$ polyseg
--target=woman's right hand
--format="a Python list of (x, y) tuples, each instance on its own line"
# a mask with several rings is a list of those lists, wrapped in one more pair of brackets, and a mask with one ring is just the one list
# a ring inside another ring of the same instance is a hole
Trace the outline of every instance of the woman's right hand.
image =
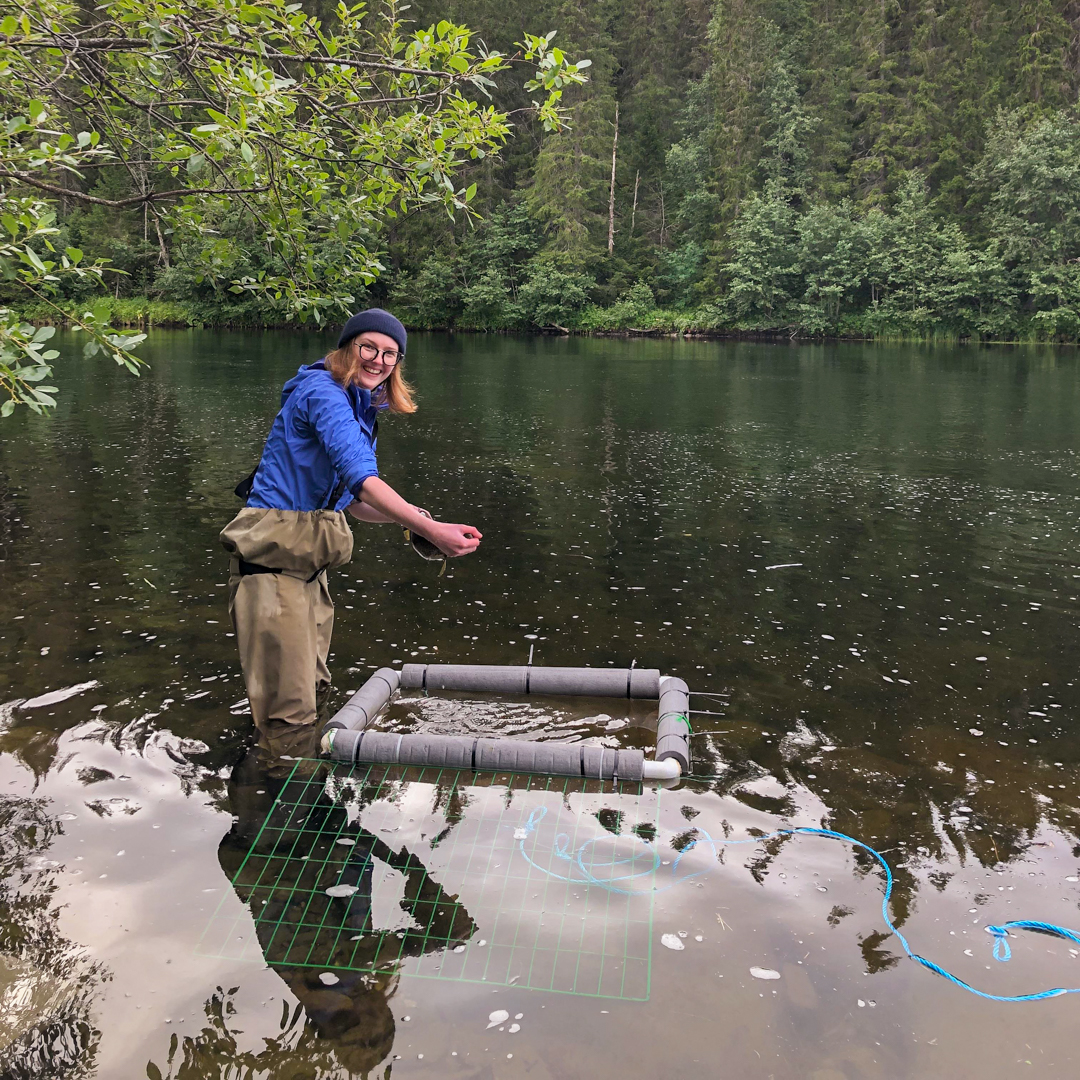
[(482, 537), (480, 531), (468, 525), (447, 523), (433, 520), (427, 511), (408, 503), (382, 479), (372, 475), (364, 481), (359, 497), (364, 504), (372, 507), (383, 516), (427, 538), (448, 557), (455, 557), (471, 553), (476, 550)]
[(431, 521), (424, 530), (426, 536), (448, 557), (456, 557), (472, 553), (476, 550), (483, 535), (475, 528), (468, 525)]

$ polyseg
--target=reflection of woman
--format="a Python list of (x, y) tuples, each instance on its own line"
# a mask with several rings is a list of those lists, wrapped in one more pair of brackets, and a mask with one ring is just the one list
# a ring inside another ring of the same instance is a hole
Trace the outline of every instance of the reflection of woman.
[[(241, 900), (250, 907), (262, 952), (303, 1007), (313, 1039), (305, 1040), (309, 1052), (319, 1055), (331, 1050), (339, 1065), (356, 1075), (365, 1075), (390, 1054), (396, 1028), (389, 1001), (396, 988), (404, 959), (452, 947), (469, 939), (476, 927), (467, 911), (429, 876), (420, 860), (405, 849), (394, 849), (350, 819), (344, 803), (328, 798), (324, 766), (311, 760), (319, 733), (311, 726), (285, 729), (266, 746), (252, 748), (235, 768), (228, 788), (234, 823), (219, 845), (219, 861)], [(373, 925), (372, 898), (375, 861), (402, 874), (401, 912), (414, 927), (393, 933)], [(328, 898), (326, 888), (347, 884), (346, 895)]]
[(283, 389), (281, 406), (250, 484), (237, 489), (248, 501), (220, 536), (230, 555), (230, 608), (254, 723), (264, 738), (281, 725), (310, 725), (316, 720), (316, 690), (330, 685), (326, 662), (334, 616), (325, 572), (350, 561), (354, 541), (344, 511), (365, 522), (396, 522), (430, 540), (449, 557), (475, 551), (482, 534), (470, 526), (433, 521), (379, 478), (375, 456), (378, 410), (409, 414), (417, 409), (401, 370), (408, 337), (402, 324), (386, 310), (369, 309), (351, 317), (343, 328), (337, 348), (316, 364), (302, 366)]

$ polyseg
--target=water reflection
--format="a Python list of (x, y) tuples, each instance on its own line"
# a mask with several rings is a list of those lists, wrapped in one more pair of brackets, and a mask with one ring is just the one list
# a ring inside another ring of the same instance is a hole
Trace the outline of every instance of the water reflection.
[(57, 930), (57, 878), (64, 870), (60, 863), (48, 858), (51, 845), (64, 826), (51, 814), (45, 799), (0, 796), (0, 1074), (11, 1080), (29, 1080), (47, 1075), (62, 1080), (93, 1076), (95, 1068), (100, 1033), (92, 1013), (101, 983), (109, 977), (106, 966), (90, 959), (85, 948), (64, 938)]
[[(423, 408), (410, 422), (383, 431), (387, 477), (441, 513), (471, 505), (487, 537), (484, 559), (437, 581), (389, 529), (361, 533), (355, 562), (333, 580), (339, 622), (331, 666), (341, 696), (382, 663), (420, 659), (498, 663), (579, 663), (655, 665), (716, 696), (698, 700), (695, 778), (676, 794), (708, 831), (825, 824), (875, 845), (898, 868), (898, 917), (921, 949), (1009, 992), (1069, 981), (1055, 958), (1026, 942), (1014, 963), (987, 972), (975, 922), (1023, 914), (1077, 924), (1080, 756), (1076, 536), (1080, 366), (1072, 353), (1013, 351), (418, 337), (412, 365)], [(285, 376), (321, 349), (314, 337), (164, 332), (148, 342), (153, 371), (129, 381), (90, 361), (63, 374), (68, 391), (55, 418), (12, 417), (0, 434), (0, 765), (19, 779), (20, 797), (75, 800), (68, 851), (110, 861), (121, 848), (195, 881), (152, 951), (189, 955), (220, 876), (213, 850), (229, 812), (254, 821), (279, 778), (248, 782), (242, 768), (250, 727), (225, 610), (225, 563), (213, 537), (236, 508), (230, 489), (256, 456)], [(734, 1075), (754, 1075), (760, 1060), (726, 1031), (784, 1030), (804, 1057), (769, 1061), (775, 1076), (874, 1075), (875, 1055), (892, 1078), (945, 1072), (895, 1032), (953, 1042), (952, 1066), (1005, 1076), (1024, 1056), (987, 1013), (964, 1014), (953, 1035), (930, 1033), (939, 1015), (964, 1008), (924, 973), (916, 986), (876, 922), (878, 878), (856, 859), (824, 865), (803, 840), (724, 862), (722, 884), (667, 897), (667, 930), (699, 925), (704, 951), (660, 956), (647, 1025), (628, 1018), (590, 1059), (591, 1029), (579, 1032), (580, 1071), (665, 1074), (673, 1057), (649, 1059), (635, 1032), (664, 1029), (666, 1004), (693, 989), (709, 1019), (677, 1018), (688, 1061), (723, 1051)], [(326, 1072), (334, 1040), (306, 1016), (300, 982), (284, 1019), (246, 1016), (258, 977), (223, 963), (199, 990), (196, 1010), (154, 1012), (207, 1030), (179, 1029), (171, 1063), (162, 1027), (136, 1024), (158, 1069), (213, 1074), (215, 1059), (252, 1063), (265, 1051), (271, 1076), (299, 1045)], [(648, 745), (638, 718), (602, 705), (565, 717), (509, 702), (499, 711), (454, 701), (400, 705), (393, 723)], [(129, 1014), (115, 982), (84, 1057), (122, 1074)], [(761, 962), (784, 972), (774, 1004), (809, 979), (817, 1010), (752, 1013), (760, 988), (738, 984), (737, 973)], [(101, 951), (113, 972), (129, 949), (80, 914), (87, 904), (62, 907), (58, 932)], [(1027, 1037), (1070, 1055), (1050, 1004), (1027, 1013)], [(100, 898), (116, 880), (90, 882), (52, 867), (52, 885)], [(881, 1006), (853, 1025), (839, 998), (865, 992), (868, 979)], [(809, 865), (836, 880), (782, 904)], [(430, 999), (459, 1019), (469, 999), (440, 986)], [(785, 935), (828, 942), (829, 950), (804, 961)], [(573, 1031), (579, 1009), (548, 1006), (553, 1025)], [(369, 1001), (371, 1050), (385, 1041)], [(151, 873), (130, 885), (140, 899), (154, 889)], [(738, 931), (709, 937), (718, 913)], [(93, 688), (58, 701), (48, 695), (89, 683)], [(541, 1058), (549, 1031), (526, 1044)]]
[[(288, 1052), (293, 1062), (326, 1069), (334, 1061), (351, 1074), (364, 1075), (390, 1055), (396, 1026), (389, 1002), (397, 987), (404, 959), (449, 949), (471, 937), (475, 927), (466, 909), (440, 886), (420, 860), (403, 845), (397, 850), (359, 824), (359, 814), (379, 789), (330, 792), (327, 768), (316, 761), (318, 730), (285, 730), (246, 753), (229, 778), (229, 805), (235, 820), (219, 846), (219, 862), (254, 919), (260, 948), (299, 1005), (291, 1018), (284, 1007), (281, 1034), (248, 1063), (252, 1068), (273, 1070), (279, 1053)], [(229, 1009), (227, 995), (216, 994), (205, 1006), (215, 1031), (182, 1041), (183, 1063), (175, 1065), (177, 1077), (199, 1062), (204, 1075), (230, 1075), (240, 1061), (222, 1053)], [(387, 866), (404, 877), (398, 913), (401, 930), (388, 932), (385, 912), (376, 923), (373, 907), (373, 875)]]
[[(204, 1006), (205, 1021), (200, 1034), (181, 1038), (173, 1034), (167, 1053), (160, 1065), (152, 1060), (146, 1065), (146, 1074), (153, 1080), (212, 1080), (219, 1077), (224, 1080), (239, 1076), (249, 1079), (289, 1077), (304, 1078), (340, 1075), (339, 1066), (343, 1064), (336, 1044), (322, 1035), (314, 1024), (305, 1021), (303, 1007), (299, 1004), (292, 1008), (284, 1002), (276, 1033), (263, 1032), (260, 1049), (254, 1051), (241, 1043), (243, 1032), (237, 1029), (235, 1000), (239, 987), (226, 990), (219, 986)], [(367, 1077), (367, 1069), (362, 1066), (363, 1071), (349, 1069), (350, 1074)], [(366, 1061), (369, 1055), (363, 1054), (360, 1062)]]

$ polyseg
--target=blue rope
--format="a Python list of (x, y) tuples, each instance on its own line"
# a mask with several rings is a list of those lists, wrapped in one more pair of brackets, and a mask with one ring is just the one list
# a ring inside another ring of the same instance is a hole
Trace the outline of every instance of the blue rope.
[[(912, 950), (906, 938), (892, 920), (889, 908), (895, 881), (891, 867), (878, 851), (861, 841), (840, 832), (823, 828), (801, 827), (779, 829), (769, 834), (745, 840), (715, 840), (699, 827), (695, 830), (698, 834), (671, 863), (672, 882), (646, 889), (626, 888), (618, 884), (654, 874), (662, 865), (659, 854), (650, 847), (646, 867), (634, 870), (632, 866), (641, 860), (638, 855), (613, 859), (603, 865), (610, 868), (631, 866), (631, 870), (600, 879), (586, 863), (597, 843), (607, 837), (595, 837), (585, 842), (574, 853), (569, 850), (569, 836), (564, 833), (557, 834), (552, 850), (557, 859), (567, 864), (568, 877), (537, 864), (525, 850), (525, 841), (534, 833), (547, 812), (545, 807), (533, 809), (524, 827), (515, 833), (521, 855), (529, 865), (554, 879), (568, 883), (599, 887), (616, 894), (631, 896), (665, 891), (681, 883), (711, 873), (711, 867), (678, 877), (678, 869), (683, 857), (698, 845), (715, 847), (740, 844), (760, 844), (771, 839), (792, 835), (810, 835), (841, 841), (866, 851), (879, 863), (885, 873), (886, 882), (881, 907), (882, 920), (901, 945), (907, 957), (952, 983), (985, 1000), (1001, 1002), (1020, 1002), (1037, 1001), (1080, 992), (1080, 988), (1054, 988), (1035, 993), (1016, 995), (995, 995), (978, 989)], [(1000, 962), (1007, 962), (1012, 956), (1008, 940), (1011, 931), (1026, 930), (1047, 934), (1080, 944), (1080, 933), (1054, 924), (1032, 920), (1013, 920), (1000, 925), (989, 925), (984, 928), (993, 938), (993, 957)]]
[[(562, 875), (533, 861), (525, 850), (525, 841), (547, 814), (546, 807), (534, 808), (522, 831), (526, 834), (519, 838), (519, 850), (527, 863), (553, 879), (573, 884), (595, 885), (618, 895), (644, 895), (652, 891), (663, 891), (679, 883), (707, 872), (701, 871), (667, 885), (650, 889), (626, 889), (613, 883), (621, 881), (628, 881), (653, 874), (661, 865), (660, 855), (652, 847), (648, 851), (648, 865), (642, 869), (601, 879), (595, 876), (585, 863), (586, 854), (590, 854), (597, 843), (606, 839), (606, 835), (587, 840), (575, 853), (568, 850), (570, 839), (566, 833), (557, 834), (551, 850), (556, 858), (568, 864), (567, 869), (571, 874), (576, 870), (580, 877)], [(610, 867), (623, 866), (637, 862), (640, 856), (613, 859), (603, 865)], [(678, 858), (672, 868), (674, 873)]]

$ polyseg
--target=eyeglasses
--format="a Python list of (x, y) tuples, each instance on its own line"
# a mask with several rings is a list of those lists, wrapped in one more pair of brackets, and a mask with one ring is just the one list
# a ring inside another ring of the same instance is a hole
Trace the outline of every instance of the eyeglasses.
[(397, 351), (391, 350), (386, 350), (380, 351), (376, 346), (366, 343), (358, 343), (358, 347), (361, 359), (369, 363), (374, 361), (380, 357), (384, 366), (390, 367), (396, 365), (399, 361), (400, 355)]

